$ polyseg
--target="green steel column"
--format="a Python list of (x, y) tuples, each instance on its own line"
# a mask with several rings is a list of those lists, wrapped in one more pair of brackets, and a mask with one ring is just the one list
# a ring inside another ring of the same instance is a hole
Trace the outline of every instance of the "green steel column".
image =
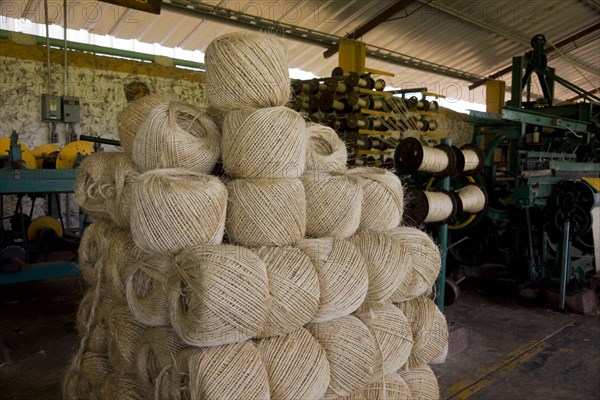
[[(442, 224), (438, 229), (438, 244), (441, 256), (441, 266), (439, 275), (436, 283), (437, 305), (441, 312), (444, 312), (445, 285), (446, 265), (448, 242), (448, 224)], [(450, 177), (442, 178), (440, 189), (446, 190), (450, 190)], [(443, 138), (441, 142), (448, 145), (451, 145), (451, 138)]]
[(512, 69), (511, 92), (511, 96), (510, 105), (516, 108), (520, 108), (522, 104), (521, 100), (522, 98), (522, 91), (523, 89), (522, 84), (523, 68), (525, 67), (523, 62), (524, 60), (522, 56), (513, 57)]

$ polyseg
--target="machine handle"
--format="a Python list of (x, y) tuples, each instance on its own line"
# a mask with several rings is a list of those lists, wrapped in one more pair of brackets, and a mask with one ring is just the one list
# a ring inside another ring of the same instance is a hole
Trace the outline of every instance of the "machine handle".
[(92, 142), (96, 143), (112, 145), (117, 146), (121, 146), (121, 145), (120, 141), (102, 138), (100, 137), (84, 135), (79, 135), (79, 140)]

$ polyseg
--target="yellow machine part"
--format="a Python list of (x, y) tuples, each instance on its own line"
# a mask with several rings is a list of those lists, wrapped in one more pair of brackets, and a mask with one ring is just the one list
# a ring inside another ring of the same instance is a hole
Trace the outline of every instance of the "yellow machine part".
[(70, 143), (63, 147), (58, 156), (56, 163), (56, 169), (69, 169), (74, 168), (75, 164), (79, 155), (91, 155), (94, 151), (94, 145), (92, 142), (84, 141), (75, 141)]
[(58, 144), (48, 143), (49, 144), (44, 144), (37, 147), (32, 150), (32, 152), (36, 160), (38, 169), (42, 169), (43, 160), (50, 154), (55, 152), (60, 151), (60, 147)]
[(581, 178), (591, 187), (597, 192), (600, 192), (600, 178), (586, 177)]
[(43, 216), (37, 218), (32, 221), (28, 228), (27, 233), (28, 240), (36, 240), (44, 229), (51, 229), (55, 232), (58, 237), (63, 237), (63, 229), (61, 224), (56, 218), (49, 216)]
[[(27, 147), (27, 146), (20, 142), (16, 142), (20, 145), (22, 152), (22, 158), (25, 163), (26, 169), (36, 169), (37, 167), (36, 159), (32, 153)], [(9, 155), (10, 147), (10, 138), (0, 138), (0, 153), (2, 156)]]

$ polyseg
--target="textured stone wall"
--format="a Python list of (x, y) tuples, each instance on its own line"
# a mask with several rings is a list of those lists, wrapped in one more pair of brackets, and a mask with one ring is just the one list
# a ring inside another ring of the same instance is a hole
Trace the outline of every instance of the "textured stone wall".
[[(78, 67), (69, 67), (68, 94), (80, 97), (81, 105), (81, 122), (75, 125), (76, 133), (117, 139), (116, 124), (116, 115), (126, 104), (123, 88), (124, 84), (136, 79), (147, 83), (150, 88), (155, 88), (162, 93), (174, 95), (182, 100), (198, 106), (205, 104), (206, 100), (202, 85), (198, 82), (149, 76), (140, 76), (133, 73), (120, 72)], [(46, 64), (38, 61), (5, 57), (0, 57), (0, 136), (7, 137), (13, 129), (18, 132), (21, 140), (31, 149), (41, 144), (49, 142), (49, 125), (41, 120), (41, 95), (46, 92), (47, 72)], [(58, 65), (52, 65), (53, 90), (61, 95), (63, 90), (63, 67)], [(62, 144), (66, 138), (64, 124), (58, 123), (57, 130)]]

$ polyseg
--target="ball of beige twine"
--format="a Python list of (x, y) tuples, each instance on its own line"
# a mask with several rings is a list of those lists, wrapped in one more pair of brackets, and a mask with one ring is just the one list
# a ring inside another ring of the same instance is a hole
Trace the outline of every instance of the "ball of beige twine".
[(104, 264), (102, 283), (104, 287), (104, 295), (108, 294), (124, 303), (126, 298), (125, 285), (125, 271), (126, 267), (130, 261), (136, 259), (140, 253), (140, 251), (135, 244), (130, 231), (118, 229), (113, 231), (107, 242), (107, 251), (102, 260)]
[(360, 222), (361, 206), (363, 194), (360, 181), (355, 177), (349, 174), (328, 173), (321, 171), (307, 171), (301, 178), (306, 194), (306, 235), (310, 237), (332, 237), (347, 238), (356, 232)]
[(345, 239), (327, 238), (302, 240), (299, 244), (300, 249), (309, 257), (317, 273), (320, 286), (320, 296), (318, 309), (311, 322), (324, 322), (350, 314), (358, 308), (364, 301), (368, 287), (368, 276), (365, 262), (361, 255), (354, 245)]
[(245, 32), (236, 32), (215, 38), (208, 46), (205, 53), (206, 73), (206, 88), (209, 101), (220, 108), (233, 109), (248, 107), (264, 107), (283, 106), (288, 102), (290, 95), (290, 84), (286, 49), (282, 42), (274, 36), (261, 33)]
[(133, 184), (139, 175), (137, 168), (133, 162), (130, 155), (126, 153), (120, 153), (120, 157), (115, 162), (115, 195), (112, 201), (108, 202), (106, 206), (108, 213), (113, 221), (122, 229), (128, 228), (130, 223), (130, 214), (132, 190)]
[(78, 262), (85, 281), (90, 285), (94, 285), (96, 281), (96, 276), (97, 264), (101, 262), (109, 250), (108, 246), (110, 237), (117, 229), (109, 222), (101, 220), (96, 220), (86, 228), (81, 239), (78, 251)]
[(301, 328), (284, 336), (261, 339), (257, 346), (258, 351), (265, 366), (269, 382), (271, 399), (288, 399), (293, 400), (320, 399), (325, 393), (329, 385), (330, 375), (329, 363), (325, 351), (306, 329)]
[(169, 307), (167, 289), (169, 274), (173, 267), (173, 257), (154, 257), (146, 256), (139, 260), (134, 260), (127, 265), (124, 275), (125, 293), (128, 305), (133, 316), (140, 322), (148, 326), (164, 326), (169, 325), (170, 321), (169, 316)]
[(212, 120), (217, 126), (220, 131), (222, 131), (224, 119), (228, 111), (219, 107), (211, 103), (209, 103), (205, 111), (207, 116), (212, 119)]
[(305, 124), (299, 113), (286, 107), (272, 107), (259, 109), (243, 109), (229, 112), (226, 116), (223, 124), (222, 141), (222, 155), (224, 171), (231, 177), (240, 178), (272, 179), (277, 178), (298, 178), (305, 170), (306, 145)]
[(319, 279), (315, 268), (308, 257), (298, 248), (287, 246), (285, 247), (264, 247), (254, 250), (259, 258), (265, 262), (267, 268), (269, 292), (271, 300), (269, 305), (264, 328), (259, 337), (279, 336), (298, 330), (313, 318), (319, 305), (320, 292)]
[(391, 303), (363, 305), (355, 314), (367, 327), (375, 340), (376, 347), (374, 369), (371, 379), (372, 382), (380, 381), (385, 377), (401, 368), (408, 360), (410, 356), (413, 343), (411, 327), (407, 319), (401, 311)]
[(115, 307), (111, 312), (108, 321), (108, 326), (110, 334), (108, 342), (108, 354), (114, 369), (122, 373), (126, 373), (135, 369), (136, 365), (135, 354), (136, 348), (139, 341), (146, 329), (144, 325), (136, 321), (126, 305)]
[(265, 326), (270, 298), (266, 264), (256, 254), (246, 248), (230, 245), (197, 246), (187, 249), (177, 256), (174, 265), (175, 271), (169, 284), (169, 299), (171, 314), (171, 321), (174, 329), (185, 343), (197, 346), (214, 346), (236, 342), (260, 335)]
[(368, 385), (367, 389), (361, 392), (358, 392), (339, 400), (416, 400), (412, 396), (412, 394), (408, 385), (401, 377), (399, 373), (395, 372), (387, 375), (382, 379), (373, 382)]
[(398, 289), (409, 276), (410, 268), (409, 259), (400, 243), (384, 233), (364, 231), (349, 239), (357, 248), (362, 255), (366, 262), (367, 268), (369, 286), (365, 302), (382, 302), (390, 298)]
[(403, 195), (403, 188), (399, 178), (395, 174), (390, 171), (379, 168), (370, 167), (354, 168), (348, 172), (360, 178), (363, 192), (359, 230), (367, 230), (383, 232), (398, 227), (402, 220), (404, 204)]
[(129, 154), (133, 153), (134, 140), (139, 128), (150, 113), (155, 107), (173, 100), (172, 98), (166, 96), (155, 94), (142, 97), (128, 104), (117, 116), (117, 129), (121, 145), (124, 151)]
[(169, 168), (183, 168), (204, 173), (209, 173), (213, 170), (220, 155), (220, 131), (212, 120), (202, 111), (189, 104), (178, 101), (174, 101), (161, 104), (152, 109), (140, 127), (134, 141), (132, 157), (140, 172), (156, 169)]
[(409, 278), (405, 280), (406, 284), (399, 288), (390, 299), (395, 302), (400, 302), (408, 300), (431, 293), (432, 288), (439, 274), (441, 266), (441, 257), (438, 247), (428, 234), (418, 229), (410, 227), (399, 227), (387, 232), (391, 236), (395, 239), (400, 241), (408, 256), (412, 271)]
[(410, 357), (406, 365), (410, 368), (430, 363), (444, 354), (448, 341), (448, 330), (446, 320), (433, 301), (425, 296), (421, 296), (405, 302), (395, 304), (405, 315), (411, 326), (413, 337), (413, 346)]
[(108, 350), (108, 342), (109, 338), (108, 325), (108, 319), (113, 308), (118, 302), (109, 295), (104, 295), (99, 298), (96, 306), (94, 322), (88, 325), (92, 306), (94, 302), (95, 290), (88, 290), (80, 303), (76, 317), (76, 326), (80, 337), (84, 337), (87, 333), (87, 344), (86, 349), (95, 353), (105, 354)]
[(407, 369), (402, 369), (399, 373), (410, 389), (413, 399), (418, 400), (438, 400), (440, 397), (439, 386), (435, 375), (429, 366), (425, 365), (420, 366)]
[(103, 399), (120, 400), (146, 400), (151, 392), (150, 386), (143, 384), (135, 375), (128, 373), (129, 374), (114, 373), (107, 376), (103, 384), (102, 389)]
[(227, 233), (230, 241), (250, 247), (269, 246), (283, 246), (297, 243), (304, 237), (306, 224), (306, 202), (304, 188), (301, 181), (297, 179), (251, 180), (237, 179), (227, 183), (229, 194), (226, 225)]
[(184, 399), (270, 399), (268, 374), (254, 342), (246, 341), (227, 345), (202, 348), (191, 348), (181, 351), (176, 360), (177, 372), (171, 374), (172, 380), (171, 387)]
[(62, 389), (63, 399), (68, 400), (93, 399), (101, 399), (100, 395), (104, 378), (110, 374), (112, 370), (109, 359), (106, 355), (92, 352), (84, 352), (81, 356), (80, 360), (76, 360), (80, 357), (76, 356), (66, 373), (63, 380)]
[(115, 167), (117, 160), (121, 157), (121, 153), (117, 152), (98, 152), (85, 157), (79, 166), (76, 170), (76, 182), (74, 198), (78, 205), (88, 214), (96, 218), (110, 219), (107, 205), (111, 202), (113, 202), (116, 195), (115, 178)]
[(227, 201), (227, 190), (218, 178), (187, 170), (178, 168), (147, 171), (140, 175), (133, 188), (131, 211), (131, 230), (136, 244), (145, 251), (164, 255), (174, 255), (188, 247), (205, 243), (217, 244), (221, 242), (223, 236)]
[(165, 327), (158, 327), (147, 330), (142, 336), (136, 350), (136, 355), (137, 375), (140, 381), (147, 385), (154, 386), (157, 379), (163, 370), (173, 365), (178, 353), (186, 346), (171, 328)]
[(353, 316), (346, 316), (328, 322), (307, 324), (307, 328), (322, 347), (326, 354), (330, 365), (330, 381), (329, 386), (323, 398), (330, 399), (342, 396), (346, 396), (366, 388), (372, 374), (375, 357), (376, 345), (374, 339), (368, 329), (360, 320)]
[(306, 125), (306, 130), (308, 138), (306, 149), (306, 170), (316, 170), (332, 172), (344, 172), (347, 168), (347, 152), (346, 145), (332, 128), (323, 125), (307, 122)]

